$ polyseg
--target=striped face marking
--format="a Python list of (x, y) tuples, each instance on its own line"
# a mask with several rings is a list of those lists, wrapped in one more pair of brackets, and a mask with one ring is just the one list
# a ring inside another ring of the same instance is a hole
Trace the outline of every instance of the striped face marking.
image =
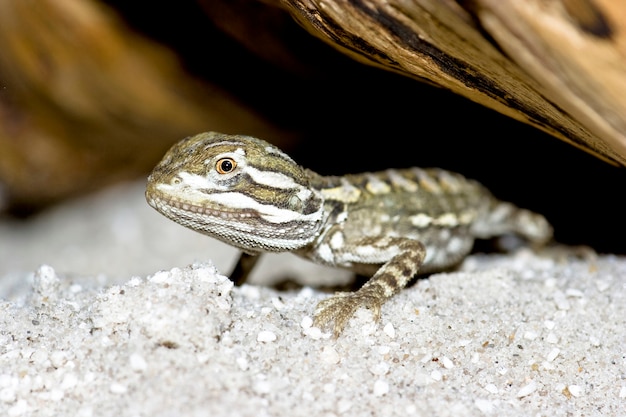
[(163, 214), (189, 227), (227, 242), (250, 252), (292, 250), (304, 246), (314, 239), (321, 225), (324, 204), (320, 193), (312, 189), (304, 172), (291, 158), (273, 146), (259, 139), (243, 136), (232, 136), (225, 140), (223, 135), (207, 133), (194, 136), (172, 147), (150, 176), (146, 193), (149, 203)]

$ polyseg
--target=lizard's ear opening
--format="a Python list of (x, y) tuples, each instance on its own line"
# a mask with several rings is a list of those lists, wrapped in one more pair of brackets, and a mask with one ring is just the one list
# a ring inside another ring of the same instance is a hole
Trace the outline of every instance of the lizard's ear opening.
[(287, 202), (288, 208), (287, 206), (288, 209), (293, 211), (302, 212), (303, 206), (303, 202), (297, 194), (293, 194), (289, 199)]

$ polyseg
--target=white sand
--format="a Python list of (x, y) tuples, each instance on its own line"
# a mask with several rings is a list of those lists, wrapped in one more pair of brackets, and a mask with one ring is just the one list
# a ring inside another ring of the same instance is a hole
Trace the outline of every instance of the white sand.
[[(62, 206), (27, 223), (0, 222), (0, 416), (372, 416), (626, 416), (626, 258), (603, 256), (594, 261), (558, 261), (523, 250), (508, 256), (475, 256), (468, 259), (459, 272), (433, 275), (401, 293), (384, 307), (381, 323), (373, 323), (368, 311), (359, 311), (339, 340), (310, 326), (314, 304), (328, 295), (310, 287), (282, 293), (262, 284), (234, 288), (211, 264), (228, 273), (237, 252), (164, 219), (143, 201), (143, 184), (136, 183)], [(322, 278), (329, 282), (347, 279), (347, 273), (318, 267), (289, 255), (267, 257), (252, 281), (256, 284), (294, 277), (311, 284)]]

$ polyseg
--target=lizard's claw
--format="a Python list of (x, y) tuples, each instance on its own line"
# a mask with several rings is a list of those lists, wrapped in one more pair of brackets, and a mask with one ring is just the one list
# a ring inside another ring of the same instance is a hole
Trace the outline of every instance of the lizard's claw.
[(365, 307), (371, 310), (375, 321), (379, 321), (381, 306), (385, 301), (372, 292), (361, 289), (354, 293), (337, 293), (333, 296), (320, 302), (317, 306), (315, 314), (314, 325), (316, 327), (322, 328), (334, 320), (333, 333), (337, 338), (341, 333), (350, 319), (360, 307)]

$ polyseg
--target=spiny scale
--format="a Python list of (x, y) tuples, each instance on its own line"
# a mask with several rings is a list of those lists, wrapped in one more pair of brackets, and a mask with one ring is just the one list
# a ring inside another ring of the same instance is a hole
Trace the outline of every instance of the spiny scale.
[(149, 204), (167, 217), (184, 226), (216, 238), (239, 248), (246, 254), (238, 263), (236, 282), (241, 284), (254, 263), (248, 255), (288, 251), (321, 264), (351, 269), (357, 272), (373, 275), (363, 287), (354, 293), (341, 293), (321, 302), (316, 311), (315, 325), (322, 326), (334, 321), (333, 331), (337, 336), (358, 307), (369, 307), (377, 318), (384, 302), (401, 290), (417, 274), (445, 269), (459, 263), (470, 251), (475, 238), (486, 238), (515, 233), (538, 245), (547, 242), (552, 237), (552, 229), (544, 217), (494, 198), (489, 191), (476, 182), (444, 170), (415, 168), (349, 175), (324, 177), (301, 167), (276, 147), (253, 137), (209, 132), (190, 137), (174, 145), (155, 168), (148, 180), (146, 197)]

